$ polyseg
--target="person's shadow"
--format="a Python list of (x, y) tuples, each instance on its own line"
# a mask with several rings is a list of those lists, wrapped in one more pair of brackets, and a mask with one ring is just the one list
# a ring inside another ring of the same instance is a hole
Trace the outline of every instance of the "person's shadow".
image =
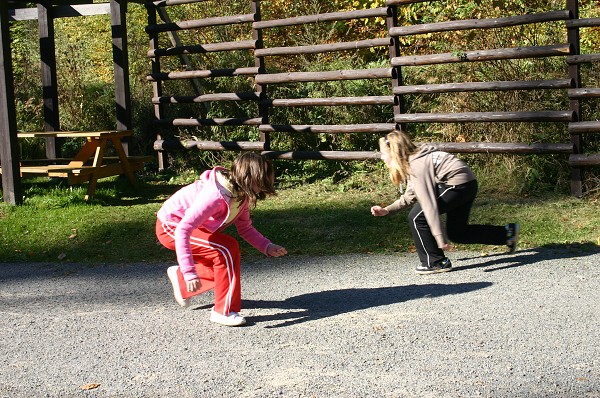
[[(557, 260), (571, 258), (575, 258), (595, 255), (600, 253), (600, 247), (592, 243), (585, 243), (581, 244), (551, 244), (529, 249), (519, 250), (512, 254), (502, 253), (479, 256), (484, 261), (469, 265), (461, 266), (453, 266), (453, 271), (458, 271), (479, 268), (491, 267), (482, 271), (485, 272), (490, 272), (523, 266), (549, 260)], [(463, 258), (457, 260), (465, 260), (474, 258), (474, 256), (469, 258)]]
[(325, 291), (309, 293), (291, 297), (281, 301), (259, 300), (243, 300), (244, 308), (265, 309), (276, 308), (286, 310), (278, 314), (248, 317), (248, 324), (254, 324), (267, 321), (283, 321), (275, 325), (267, 326), (267, 328), (274, 328), (287, 326), (370, 308), (388, 305), (426, 297), (436, 297), (466, 293), (491, 286), (491, 282), (470, 282), (472, 283), (414, 285), (372, 288), (355, 288)]

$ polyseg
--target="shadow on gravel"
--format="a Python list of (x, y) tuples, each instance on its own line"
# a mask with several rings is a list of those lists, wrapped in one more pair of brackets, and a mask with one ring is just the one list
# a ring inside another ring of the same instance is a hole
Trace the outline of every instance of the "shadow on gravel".
[(288, 298), (281, 301), (257, 300), (244, 300), (244, 307), (248, 308), (283, 309), (287, 311), (276, 315), (250, 317), (247, 321), (251, 324), (269, 321), (283, 321), (279, 324), (267, 326), (267, 328), (283, 327), (361, 310), (424, 298), (429, 298), (466, 293), (492, 286), (491, 282), (477, 282), (475, 283), (441, 284), (434, 284), (399, 286), (376, 288), (365, 288), (334, 290), (310, 293)]
[[(476, 268), (492, 267), (482, 272), (489, 272), (518, 267), (532, 264), (548, 260), (557, 260), (571, 258), (579, 258), (594, 255), (600, 253), (600, 247), (592, 243), (586, 244), (567, 244), (561, 245), (555, 244), (542, 246), (535, 248), (517, 251), (513, 254), (501, 253), (480, 256), (483, 261), (481, 263), (462, 266), (453, 266), (453, 271), (458, 271)], [(473, 259), (472, 258), (462, 258), (458, 260)]]

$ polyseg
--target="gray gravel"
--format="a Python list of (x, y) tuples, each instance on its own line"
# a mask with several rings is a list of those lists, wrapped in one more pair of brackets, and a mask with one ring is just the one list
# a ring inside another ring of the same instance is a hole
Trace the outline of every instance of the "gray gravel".
[(590, 252), (545, 249), (519, 251), (513, 255), (450, 252), (455, 272), (420, 277), (413, 272), (417, 255), (360, 255), (243, 260), (243, 312), (250, 324), (241, 328), (228, 328), (208, 322), (212, 293), (198, 297), (192, 307), (184, 310), (175, 304), (165, 272), (168, 264), (89, 265), (77, 264), (0, 264), (0, 397), (451, 397), (600, 397), (600, 278), (598, 274), (600, 251)]

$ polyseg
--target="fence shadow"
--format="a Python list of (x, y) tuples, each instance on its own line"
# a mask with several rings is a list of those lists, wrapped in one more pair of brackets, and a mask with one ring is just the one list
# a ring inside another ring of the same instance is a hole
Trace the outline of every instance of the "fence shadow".
[(470, 292), (491, 286), (492, 282), (473, 282), (469, 283), (411, 285), (374, 288), (355, 288), (314, 292), (291, 297), (284, 300), (244, 300), (244, 307), (258, 309), (281, 309), (286, 310), (280, 314), (248, 317), (249, 324), (255, 324), (268, 321), (282, 321), (278, 324), (266, 326), (268, 328), (278, 328), (316, 320), (370, 308), (405, 302), (426, 297), (429, 298), (460, 294)]

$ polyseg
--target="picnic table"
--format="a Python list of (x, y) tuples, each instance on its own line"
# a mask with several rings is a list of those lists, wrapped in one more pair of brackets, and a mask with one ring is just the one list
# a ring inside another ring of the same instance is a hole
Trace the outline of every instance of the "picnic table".
[[(152, 156), (127, 156), (121, 139), (132, 135), (132, 130), (113, 131), (96, 131), (92, 132), (76, 131), (36, 132), (18, 132), (18, 138), (85, 138), (86, 142), (75, 156), (71, 159), (67, 158), (55, 159), (37, 159), (21, 160), (20, 169), (21, 176), (41, 176), (67, 178), (70, 185), (79, 184), (85, 182), (89, 182), (85, 201), (94, 196), (98, 179), (116, 175), (125, 175), (133, 187), (137, 185), (133, 173), (141, 169), (144, 163), (151, 160)], [(116, 153), (117, 157), (103, 156), (110, 141)]]

